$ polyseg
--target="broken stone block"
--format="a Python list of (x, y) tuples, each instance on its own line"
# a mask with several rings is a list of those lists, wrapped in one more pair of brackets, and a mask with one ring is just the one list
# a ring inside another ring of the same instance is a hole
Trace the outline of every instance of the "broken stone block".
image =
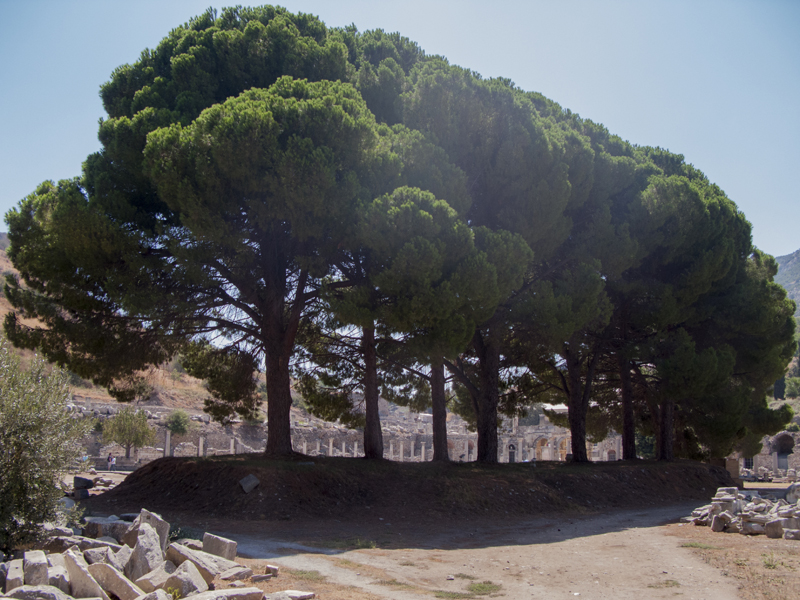
[(84, 526), (83, 531), (84, 536), (96, 539), (106, 537), (112, 538), (114, 543), (120, 543), (132, 524), (119, 519), (113, 520), (96, 520), (88, 523)]
[(56, 536), (63, 535), (69, 536), (73, 534), (72, 529), (65, 527), (55, 525), (51, 523), (42, 523), (42, 529), (48, 537), (52, 537)]
[(725, 529), (726, 521), (719, 515), (714, 515), (711, 524), (711, 531), (716, 532), (721, 532)]
[(49, 585), (49, 580), (47, 571), (48, 565), (47, 559), (45, 553), (40, 550), (34, 550), (32, 551), (25, 551), (23, 560), (24, 580), (25, 585), (32, 586)]
[(251, 492), (256, 487), (260, 484), (260, 480), (254, 475), (250, 474), (238, 482), (246, 494)]
[(64, 559), (62, 553), (52, 553), (47, 555), (48, 565), (51, 567), (65, 567)]
[(99, 597), (105, 600), (110, 600), (105, 592), (89, 572), (88, 565), (81, 554), (76, 553), (72, 550), (68, 550), (64, 553), (64, 560), (69, 577), (71, 586), (72, 594), (73, 598), (94, 598)]
[(199, 540), (187, 538), (181, 538), (175, 541), (177, 543), (191, 549), (196, 550), (203, 550), (203, 542)]
[(144, 575), (157, 568), (164, 563), (164, 558), (159, 537), (155, 529), (148, 523), (142, 522), (139, 525), (137, 542), (129, 559), (124, 568), (124, 573), (130, 580), (135, 581)]
[(253, 575), (253, 570), (246, 567), (234, 567), (220, 574), (219, 577), (221, 580), (228, 581), (232, 581), (246, 579)]
[(72, 597), (58, 588), (48, 585), (26, 585), (15, 588), (11, 591), (6, 593), (5, 597), (14, 598), (18, 600), (71, 600)]
[(23, 559), (16, 559), (8, 562), (8, 569), (6, 573), (6, 579), (5, 588), (6, 594), (16, 588), (24, 585), (24, 576)]
[(78, 490), (86, 489), (86, 490), (90, 489), (94, 487), (94, 482), (90, 479), (78, 476), (73, 476), (73, 489), (77, 491)]
[(238, 566), (237, 563), (228, 560), (202, 551), (191, 550), (178, 544), (172, 543), (167, 550), (167, 559), (172, 561), (174, 564), (179, 565), (188, 560), (194, 563), (203, 577), (206, 583), (210, 584), (215, 577), (231, 568)]
[(135, 581), (136, 584), (143, 592), (148, 594), (158, 589), (163, 589), (165, 583), (177, 567), (171, 561), (167, 560), (159, 567), (148, 573)]
[(48, 568), (48, 585), (55, 587), (69, 595), (71, 590), (68, 573), (65, 566), (52, 566)]
[(137, 600), (173, 600), (173, 596), (160, 589), (158, 589), (145, 595), (139, 597)]
[(132, 600), (144, 594), (142, 590), (126, 578), (125, 576), (110, 565), (105, 563), (95, 563), (89, 565), (88, 569), (90, 573), (98, 583), (103, 590), (110, 595), (116, 596), (120, 600)]
[(119, 571), (124, 573), (124, 568), (129, 560), (133, 550), (130, 546), (124, 545), (116, 552), (110, 551), (107, 557), (108, 563)]
[(783, 537), (783, 526), (782, 519), (776, 519), (770, 521), (764, 526), (764, 530), (767, 537), (771, 539), (779, 539)]
[(293, 590), (285, 590), (283, 593), (291, 600), (312, 600), (317, 596), (312, 592), (308, 592)]
[(138, 538), (138, 531), (142, 523), (146, 523), (153, 527), (159, 538), (162, 550), (164, 552), (168, 543), (169, 531), (169, 523), (162, 519), (158, 514), (143, 509), (122, 536), (120, 541), (134, 548)]
[(232, 581), (229, 585), (234, 588), (241, 588), (245, 586), (244, 582), (240, 581)]
[(746, 521), (742, 523), (741, 531), (740, 533), (744, 535), (756, 535), (764, 533), (764, 526), (758, 523)]
[(784, 536), (783, 534), (784, 539), (793, 540), (800, 540), (800, 529), (784, 529)]
[(81, 552), (91, 548), (107, 547), (116, 552), (122, 549), (120, 545), (81, 536), (73, 535), (75, 536), (59, 536), (51, 538), (39, 546), (42, 550), (51, 553), (62, 553), (66, 550), (74, 546), (78, 546)]
[(740, 533), (741, 531), (742, 521), (738, 518), (728, 523), (725, 529), (725, 532), (730, 533)]
[(172, 593), (172, 590), (177, 590), (182, 598), (193, 594), (207, 591), (210, 588), (197, 568), (191, 561), (188, 560), (183, 562), (167, 580), (164, 584), (163, 589)]
[(280, 566), (267, 564), (265, 568), (267, 573), (269, 573), (274, 577), (278, 577), (280, 568)]
[(251, 581), (254, 583), (265, 581), (266, 581), (272, 578), (272, 574), (268, 574), (264, 574), (254, 575), (251, 577)]
[(84, 558), (89, 565), (96, 563), (107, 563), (108, 561), (109, 549), (106, 547), (102, 547), (98, 548), (91, 548), (83, 551)]
[(192, 600), (262, 600), (264, 597), (264, 592), (258, 588), (252, 587), (246, 587), (242, 588), (238, 588), (219, 590), (214, 590), (201, 593), (192, 596)]
[(800, 498), (800, 483), (792, 483), (787, 489), (786, 495), (785, 497), (787, 502), (791, 504), (796, 504)]
[(237, 549), (237, 542), (218, 536), (209, 533), (205, 533), (203, 539), (203, 544), (202, 551), (233, 561), (235, 561)]

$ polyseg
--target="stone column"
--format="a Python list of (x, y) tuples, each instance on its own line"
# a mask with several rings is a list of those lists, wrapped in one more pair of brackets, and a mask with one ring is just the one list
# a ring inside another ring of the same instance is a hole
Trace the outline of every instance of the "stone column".
[(421, 445), (421, 452), (420, 456), (421, 462), (425, 462), (426, 460), (425, 452), (426, 450), (426, 444), (423, 442)]
[(394, 460), (394, 441), (390, 439), (389, 448), (389, 458), (390, 460)]
[(316, 454), (319, 455), (321, 454), (321, 442), (318, 438), (316, 442)]
[(464, 442), (464, 461), (469, 461), (470, 459), (469, 445), (469, 441), (467, 438)]
[(235, 438), (232, 438), (230, 441), (230, 453), (231, 455), (235, 455), (236, 453)]
[(400, 456), (399, 458), (400, 462), (404, 462), (404, 441), (401, 440), (400, 443)]
[(170, 456), (172, 455), (171, 444), (171, 432), (168, 430), (166, 430), (165, 444), (164, 449), (164, 457)]
[(412, 463), (413, 462), (415, 457), (415, 442), (412, 440), (410, 443), (410, 448), (409, 459)]
[(353, 450), (353, 458), (358, 457), (358, 443), (357, 439), (354, 443)]
[(198, 442), (198, 457), (202, 457), (205, 456), (205, 438), (203, 437), (199, 437)]
[(308, 441), (304, 440), (303, 441), (302, 447), (303, 449), (302, 451), (304, 455), (307, 455), (307, 442)]
[(342, 444), (342, 455), (343, 457), (346, 456), (346, 441), (343, 441)]
[(332, 457), (334, 454), (334, 443), (333, 438), (329, 438), (329, 443), (328, 456)]
[(772, 459), (771, 464), (771, 468), (777, 478), (778, 474), (779, 467), (778, 458), (778, 454), (779, 453), (775, 452), (771, 454)]

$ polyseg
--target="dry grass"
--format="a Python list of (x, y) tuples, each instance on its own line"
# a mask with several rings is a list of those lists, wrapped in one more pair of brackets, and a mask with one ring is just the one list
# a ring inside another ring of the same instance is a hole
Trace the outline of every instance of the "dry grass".
[(675, 525), (670, 527), (670, 533), (686, 540), (681, 544), (688, 551), (696, 553), (707, 563), (720, 570), (722, 574), (735, 580), (739, 588), (738, 592), (741, 600), (787, 600), (800, 598), (800, 542), (780, 539), (769, 539), (764, 536), (745, 536), (738, 534), (714, 533), (709, 528), (687, 525), (681, 526)]
[[(323, 598), (327, 600), (382, 600), (382, 597), (365, 591), (355, 587), (338, 584), (329, 581), (317, 571), (294, 570), (282, 568), (278, 577), (263, 582), (255, 583), (244, 582), (249, 586), (257, 587), (267, 594), (292, 589), (314, 592), (318, 598)], [(267, 561), (260, 559), (237, 559), (257, 573), (265, 573)], [(223, 582), (217, 582), (217, 589), (223, 589), (230, 586)]]

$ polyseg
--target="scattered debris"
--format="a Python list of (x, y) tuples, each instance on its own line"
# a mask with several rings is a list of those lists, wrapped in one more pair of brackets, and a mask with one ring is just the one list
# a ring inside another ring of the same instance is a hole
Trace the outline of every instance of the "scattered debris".
[[(44, 528), (50, 536), (38, 549), (27, 550), (16, 559), (0, 563), (0, 596), (20, 600), (71, 600), (78, 598), (133, 600), (171, 600), (175, 597), (197, 600), (269, 600), (276, 598), (302, 600), (315, 598), (315, 593), (293, 590), (267, 594), (251, 584), (278, 576), (279, 567), (267, 564), (265, 574), (254, 575), (252, 570), (236, 562), (237, 542), (207, 533), (202, 543), (197, 540), (185, 540), (187, 545), (168, 542), (169, 524), (158, 515), (144, 509), (137, 515), (110, 516), (106, 518), (90, 517), (79, 535), (67, 535), (58, 527)], [(214, 589), (214, 579), (229, 583), (230, 589)], [(99, 481), (85, 480), (89, 484), (98, 485)]]
[[(782, 499), (774, 500), (761, 497), (757, 491), (742, 491), (735, 487), (720, 487), (717, 491), (710, 504), (699, 507), (693, 511), (691, 516), (681, 519), (686, 522), (701, 526), (710, 526), (712, 531), (717, 532), (739, 533), (745, 535), (755, 535), (764, 534), (770, 538), (800, 539), (800, 506), (794, 492), (791, 496), (792, 502)], [(791, 492), (795, 486), (791, 486)]]

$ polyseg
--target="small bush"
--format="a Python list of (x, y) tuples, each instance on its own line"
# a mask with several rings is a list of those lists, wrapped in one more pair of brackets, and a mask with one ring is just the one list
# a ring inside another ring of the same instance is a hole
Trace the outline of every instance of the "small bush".
[(0, 344), (0, 475), (0, 550), (6, 552), (36, 539), (40, 533), (40, 523), (57, 519), (58, 500), (64, 495), (59, 479), (82, 453), (80, 441), (92, 426), (92, 420), (75, 418), (65, 410), (69, 395), (69, 374), (62, 370), (54, 369), (48, 374), (48, 364), (37, 358), (28, 370), (23, 370), (16, 355), (12, 353), (7, 343), (3, 340)]

